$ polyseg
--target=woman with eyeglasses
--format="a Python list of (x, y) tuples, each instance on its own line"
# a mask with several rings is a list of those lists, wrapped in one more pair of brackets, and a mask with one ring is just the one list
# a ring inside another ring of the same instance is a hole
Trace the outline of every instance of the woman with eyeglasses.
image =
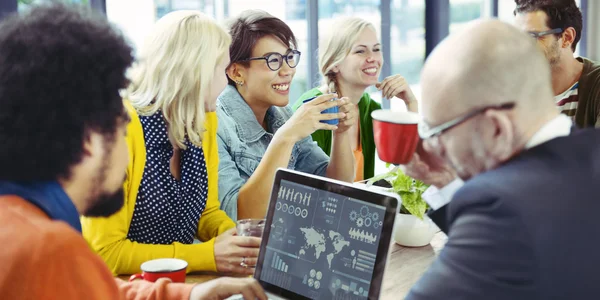
[[(383, 64), (383, 57), (381, 51), (381, 45), (378, 39), (375, 28), (370, 22), (356, 17), (338, 19), (331, 28), (335, 30), (322, 40), (319, 49), (319, 66), (323, 80), (321, 86), (312, 89), (303, 94), (294, 105), (294, 109), (298, 109), (303, 106), (303, 100), (327, 93), (335, 93), (348, 99), (358, 107), (359, 117), (349, 130), (352, 149), (356, 167), (354, 180), (359, 181), (373, 177), (375, 165), (375, 146), (372, 123), (371, 112), (381, 108), (380, 104), (374, 101), (366, 90), (370, 86), (374, 86), (381, 91), (383, 97), (390, 99), (396, 96), (404, 101), (409, 111), (417, 112), (418, 108), (416, 99), (405, 79), (399, 75), (390, 76), (379, 82), (378, 78)], [(333, 151), (332, 136), (328, 131), (318, 130), (311, 135), (313, 139), (328, 155)]]
[[(281, 20), (263, 11), (250, 10), (233, 19), (230, 25), (232, 40), (230, 48), (230, 64), (227, 70), (229, 84), (218, 98), (217, 111), (219, 122), (218, 135), (220, 163), (219, 168), (219, 196), (222, 208), (232, 219), (264, 218), (268, 204), (276, 168), (287, 168), (349, 182), (353, 179), (354, 165), (347, 128), (356, 122), (356, 107), (344, 98), (337, 99), (335, 94), (322, 95), (309, 102), (295, 113), (285, 106), (289, 104), (289, 89), (301, 55), (297, 48), (296, 39), (290, 28)], [(316, 130), (333, 131), (333, 150), (330, 158), (313, 142), (310, 136)], [(331, 107), (339, 107), (339, 113), (320, 113)], [(320, 122), (338, 120), (337, 125)]]

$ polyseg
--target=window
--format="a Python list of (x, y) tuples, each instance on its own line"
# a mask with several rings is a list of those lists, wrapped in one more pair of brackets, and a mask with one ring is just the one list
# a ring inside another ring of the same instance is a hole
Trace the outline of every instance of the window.
[[(26, 9), (29, 5), (42, 3), (47, 2), (51, 2), (51, 0), (19, 0), (17, 1), (18, 5), (18, 9), (21, 10)], [(86, 6), (89, 2), (89, 0), (63, 0), (59, 2), (72, 3), (77, 3), (86, 4)]]
[(282, 1), (256, 0), (251, 1), (245, 0), (156, 0), (152, 1), (146, 0), (107, 0), (107, 13), (109, 20), (117, 24), (129, 38), (136, 49), (140, 46), (154, 23), (160, 18), (171, 11), (187, 9), (192, 10), (199, 10), (211, 16), (221, 23), (230, 17), (234, 17), (243, 11), (250, 9), (262, 9), (279, 18), (288, 24), (296, 36), (299, 49), (303, 54), (299, 64), (296, 68), (296, 73), (290, 89), (290, 102), (294, 101), (309, 88), (307, 81), (307, 62), (311, 57), (308, 52), (307, 45), (306, 0), (286, 0)]
[[(425, 0), (395, 0), (391, 3), (392, 12), (391, 37), (390, 42), (391, 56), (391, 74), (399, 74), (405, 77), (410, 85), (418, 100), (420, 100), (420, 88), (419, 84), (421, 71), (425, 58)], [(402, 101), (391, 101), (390, 105), (393, 110), (403, 110), (405, 106)]]
[[(449, 32), (452, 33), (457, 31), (461, 29), (464, 25), (470, 21), (483, 17), (488, 17), (490, 16), (492, 1), (488, 0), (450, 0), (450, 28)], [(498, 1), (501, 2), (507, 2), (505, 1)]]

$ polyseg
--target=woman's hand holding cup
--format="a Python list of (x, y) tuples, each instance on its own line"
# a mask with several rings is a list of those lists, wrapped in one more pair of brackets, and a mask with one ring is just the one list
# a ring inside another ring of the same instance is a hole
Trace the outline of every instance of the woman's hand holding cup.
[[(286, 136), (295, 139), (292, 141), (297, 142), (313, 133), (317, 130), (338, 130), (337, 124), (339, 119), (344, 119), (347, 113), (336, 110), (348, 102), (345, 98), (337, 99), (337, 94), (325, 94), (303, 103), (288, 121), (280, 129)], [(337, 108), (332, 110), (333, 112), (329, 113), (326, 111), (333, 108)]]
[(261, 240), (261, 237), (247, 236), (241, 236), (237, 234), (237, 229), (233, 228), (223, 233), (216, 238), (214, 246), (214, 253), (218, 272), (223, 273), (245, 275), (253, 275), (254, 271), (254, 267), (247, 267), (250, 266), (255, 266), (258, 258)]

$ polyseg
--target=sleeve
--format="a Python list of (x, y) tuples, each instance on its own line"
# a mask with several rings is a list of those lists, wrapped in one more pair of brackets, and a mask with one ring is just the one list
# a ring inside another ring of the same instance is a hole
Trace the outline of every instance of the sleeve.
[(596, 116), (594, 128), (600, 128), (600, 78), (598, 78), (598, 79), (595, 86), (595, 92), (592, 94), (596, 96), (595, 97), (594, 99), (590, 99), (596, 102), (596, 106), (595, 104), (596, 110), (597, 110), (595, 114)]
[(91, 252), (81, 237), (75, 234), (63, 233), (67, 230), (62, 230), (63, 234), (55, 235), (45, 243), (44, 247), (39, 249), (35, 256), (44, 261), (36, 263), (36, 271), (31, 273), (31, 281), (42, 287), (43, 293), (40, 298), (56, 297), (62, 299), (148, 299), (188, 299), (193, 286), (185, 284), (172, 283), (167, 279), (162, 279), (154, 283), (140, 280), (131, 283), (115, 279), (98, 256)]
[[(529, 244), (532, 239), (515, 210), (508, 208), (500, 199), (490, 198), (471, 202), (472, 204), (452, 208), (457, 213), (453, 217), (453, 221), (447, 243), (437, 259), (412, 289), (406, 299), (414, 300), (423, 299), (531, 299), (535, 298), (535, 285), (532, 272), (535, 268), (534, 254)], [(461, 191), (458, 196), (461, 200), (470, 197)]]
[[(586, 118), (588, 117), (592, 118), (587, 124), (583, 124), (585, 128), (585, 126), (593, 126), (596, 128), (600, 128), (600, 65), (596, 64), (593, 62), (584, 60), (584, 65), (587, 64), (587, 63), (591, 64), (590, 68), (594, 69), (586, 74), (585, 75), (585, 84), (583, 83), (584, 74), (581, 75), (580, 80), (580, 89), (585, 85), (589, 85), (590, 88), (587, 95), (586, 111)], [(586, 96), (582, 94), (583, 90), (580, 90), (580, 97)], [(585, 109), (581, 105), (579, 109)], [(584, 70), (587, 67), (584, 66)], [(587, 110), (589, 108), (590, 111)]]
[(303, 172), (320, 176), (325, 176), (329, 162), (329, 156), (319, 147), (320, 146), (311, 139), (313, 138), (309, 136), (301, 141), (299, 147), (300, 152), (298, 156), (298, 160), (296, 164), (297, 170)]
[(465, 183), (459, 178), (455, 178), (452, 182), (445, 186), (439, 189), (432, 185), (422, 194), (424, 201), (434, 210), (436, 210), (450, 202), (454, 195)]
[(238, 207), (238, 197), (241, 187), (245, 184), (246, 180), (242, 178), (230, 152), (228, 141), (228, 133), (224, 127), (220, 126), (218, 130), (217, 138), (219, 162), (218, 174), (219, 178), (218, 183), (218, 191), (221, 207), (233, 221), (237, 221)]
[(130, 112), (132, 120), (128, 126), (127, 142), (129, 151), (129, 164), (127, 170), (127, 176), (124, 186), (124, 205), (118, 212), (108, 218), (97, 218), (81, 217), (83, 235), (94, 251), (100, 255), (114, 274), (132, 274), (140, 271), (140, 265), (145, 261), (158, 258), (178, 258), (188, 261), (188, 272), (199, 271), (216, 271), (216, 265), (214, 257), (214, 240), (198, 244), (184, 244), (176, 242), (168, 245), (144, 244), (131, 241), (127, 237), (134, 209), (138, 190), (145, 164), (145, 148), (141, 124), (135, 112)]
[(130, 218), (126, 208), (124, 207), (117, 213), (107, 218), (83, 218), (82, 223), (83, 233), (90, 245), (104, 260), (114, 274), (132, 274), (140, 271), (140, 265), (146, 261), (159, 258), (177, 258), (182, 259), (188, 262), (188, 272), (199, 271), (216, 271), (216, 266), (214, 256), (214, 239), (204, 243), (196, 244), (184, 244), (176, 242), (168, 245), (150, 244), (144, 244), (131, 241), (127, 237), (130, 222)]
[(331, 131), (320, 130), (316, 130), (311, 136), (314, 142), (318, 143), (317, 144), (323, 151), (327, 156), (331, 156), (331, 146), (332, 136)]
[(236, 226), (232, 220), (224, 211), (220, 209), (220, 203), (218, 197), (219, 159), (217, 140), (217, 129), (218, 125), (217, 116), (215, 112), (206, 113), (206, 131), (203, 140), (203, 149), (207, 166), (208, 180), (208, 197), (206, 205), (199, 222), (197, 236), (199, 240), (206, 241), (215, 237), (227, 230)]
[(142, 280), (131, 282), (124, 281), (118, 278), (114, 278), (117, 288), (119, 289), (120, 299), (129, 300), (143, 300), (178, 299), (186, 300), (190, 298), (191, 290), (195, 287), (191, 284), (173, 283), (168, 279), (162, 278), (153, 283)]

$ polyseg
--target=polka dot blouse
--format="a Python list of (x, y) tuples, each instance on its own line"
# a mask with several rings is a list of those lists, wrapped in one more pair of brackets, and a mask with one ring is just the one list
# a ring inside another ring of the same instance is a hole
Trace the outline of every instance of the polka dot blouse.
[(170, 160), (173, 154), (173, 148), (168, 138), (166, 125), (160, 111), (151, 116), (140, 116), (144, 135), (146, 150), (146, 162), (142, 180), (139, 188), (134, 211), (127, 238), (132, 241), (147, 244), (171, 244), (175, 242), (191, 244), (196, 236), (197, 228), (201, 215), (206, 206), (208, 186), (207, 171), (203, 150), (186, 140), (187, 148), (181, 152), (181, 180), (175, 180), (170, 170)]

